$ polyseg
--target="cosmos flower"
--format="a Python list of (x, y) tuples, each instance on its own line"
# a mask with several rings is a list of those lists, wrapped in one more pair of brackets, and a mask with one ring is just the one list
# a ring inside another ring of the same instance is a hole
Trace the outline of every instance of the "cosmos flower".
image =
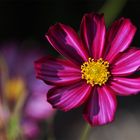
[[(26, 45), (24, 43), (18, 42), (6, 42), (2, 44), (1, 45), (1, 50), (0, 48), (1, 57), (2, 57), (5, 64), (5, 69), (4, 67), (1, 75), (3, 76), (3, 85), (2, 89), (3, 89), (2, 93), (5, 97), (5, 100), (7, 100), (7, 102), (12, 102), (12, 104), (10, 104), (10, 107), (15, 105), (16, 103), (23, 94), (27, 95), (27, 92), (30, 96), (32, 93), (33, 88), (32, 85), (34, 81), (38, 81), (34, 79), (34, 69), (32, 65), (33, 61), (36, 57), (39, 57), (42, 53), (36, 50), (33, 51), (29, 50), (22, 49), (21, 47), (25, 48), (27, 46), (25, 45), (29, 46), (30, 43), (26, 43)], [(30, 66), (30, 67), (27, 66), (31, 65)], [(26, 53), (26, 58), (25, 56)], [(35, 43), (34, 45), (36, 45)], [(40, 88), (39, 86), (38, 88)], [(24, 69), (25, 68), (27, 69)]]
[(50, 27), (46, 36), (51, 45), (62, 55), (67, 59), (65, 59), (46, 57), (40, 59), (35, 62), (36, 74), (37, 78), (42, 79), (45, 83), (55, 86), (51, 89), (50, 89), (47, 95), (48, 102), (52, 104), (53, 107), (64, 111), (68, 111), (74, 108), (76, 108), (84, 104), (85, 106), (83, 113), (84, 119), (93, 126), (101, 125), (106, 124), (113, 121), (115, 115), (117, 104), (116, 95), (125, 96), (129, 95), (136, 94), (140, 91), (140, 77), (134, 77), (133, 74), (139, 69), (140, 63), (140, 51), (136, 48), (130, 48), (129, 46), (133, 38), (136, 31), (136, 27), (132, 24), (130, 20), (126, 18), (122, 18), (116, 21), (109, 27), (108, 32), (106, 29), (103, 14), (89, 13), (90, 14), (85, 14), (82, 20), (80, 28), (80, 38), (72, 28), (66, 25), (59, 23), (55, 24), (54, 26)]
[[(1, 55), (0, 55), (3, 59), (5, 63), (5, 65), (1, 64), (2, 70), (0, 71), (3, 78), (0, 78), (0, 83), (4, 83), (0, 85), (1, 86), (3, 90), (1, 94), (2, 95), (4, 96), (4, 100), (2, 103), (4, 102), (7, 108), (10, 108), (7, 112), (9, 112), (7, 118), (9, 119), (15, 110), (17, 104), (18, 104), (18, 108), (19, 110), (18, 115), (20, 122), (21, 122), (20, 129), (23, 129), (22, 134), (27, 138), (35, 137), (39, 135), (40, 129), (38, 123), (38, 121), (45, 121), (51, 117), (53, 117), (55, 112), (45, 98), (47, 90), (50, 88), (43, 86), (42, 81), (38, 80), (36, 80), (34, 72), (34, 68), (33, 63), (36, 58), (42, 56), (43, 53), (37, 49), (31, 50), (26, 50), (25, 47), (30, 46), (30, 47), (34, 46), (34, 47), (39, 45), (35, 41), (35, 43), (28, 41), (26, 43), (14, 42), (12, 42), (1, 44), (1, 52), (0, 50)], [(3, 106), (1, 109), (0, 107), (0, 120), (2, 120), (2, 111), (6, 111), (6, 110)], [(8, 128), (8, 124), (6, 122), (6, 128)], [(21, 104), (19, 109), (19, 104), (20, 103)], [(9, 104), (10, 101), (10, 106)]]

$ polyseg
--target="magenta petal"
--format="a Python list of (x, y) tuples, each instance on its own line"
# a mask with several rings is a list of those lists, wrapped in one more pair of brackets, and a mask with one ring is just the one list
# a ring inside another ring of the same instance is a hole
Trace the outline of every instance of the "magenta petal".
[(119, 53), (125, 51), (129, 46), (129, 45), (131, 42), (136, 31), (136, 27), (132, 24), (130, 20), (128, 19), (127, 19), (122, 18), (117, 21), (113, 23), (108, 32), (107, 36), (106, 49), (108, 52), (107, 57), (106, 55), (106, 60), (107, 60), (111, 63)]
[(113, 90), (111, 90), (107, 87), (105, 86), (100, 87), (96, 88), (98, 89), (94, 88), (94, 89), (85, 108), (83, 116), (84, 116), (85, 120), (91, 124), (93, 126), (101, 125), (106, 124), (110, 122), (114, 119), (114, 117), (116, 110), (117, 104), (116, 97), (112, 91)]
[(111, 75), (119, 76), (123, 75), (124, 76), (131, 74), (137, 70), (138, 70), (138, 69), (140, 66), (140, 50), (139, 50), (135, 48), (131, 49), (133, 48), (130, 49), (124, 53), (122, 53), (122, 54), (116, 61), (113, 65), (111, 73), (113, 74)]
[(81, 80), (81, 75), (80, 68), (77, 67), (73, 64), (66, 60), (58, 59), (54, 59), (45, 57), (41, 59), (40, 59), (35, 62), (36, 76), (38, 78), (44, 81), (48, 84), (53, 85), (68, 85), (74, 83), (75, 83)]
[(115, 94), (126, 96), (134, 94), (137, 94), (140, 90), (140, 78), (128, 78), (114, 77), (111, 82), (110, 85), (110, 87), (117, 93)]
[(64, 87), (57, 87), (53, 88), (50, 90), (49, 91), (47, 95), (48, 102), (52, 104), (53, 107), (64, 111), (72, 110), (70, 109), (75, 108), (79, 106), (85, 102), (89, 96), (91, 90), (91, 86), (86, 84), (85, 82), (81, 81), (81, 82), (71, 85)]
[(55, 25), (49, 28), (51, 29), (48, 30), (48, 34), (47, 32), (46, 37), (52, 46), (61, 54), (77, 64), (81, 64), (84, 62), (82, 61), (87, 61), (88, 56), (86, 50), (84, 48), (82, 43), (77, 34), (71, 27), (70, 27), (59, 23)]
[(81, 25), (81, 37), (83, 41), (84, 45), (89, 51), (89, 55), (92, 56), (93, 56), (94, 59), (97, 59), (101, 57), (102, 55), (104, 45), (105, 37), (105, 33), (106, 29), (105, 28), (105, 24), (103, 14), (99, 15), (100, 14), (91, 13), (89, 14), (85, 14), (82, 20)]

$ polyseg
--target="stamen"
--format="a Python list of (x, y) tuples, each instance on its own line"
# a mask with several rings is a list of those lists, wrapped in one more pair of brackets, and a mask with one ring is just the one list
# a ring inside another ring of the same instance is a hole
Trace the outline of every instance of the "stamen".
[(87, 84), (91, 84), (93, 86), (99, 84), (97, 85), (101, 86), (106, 83), (108, 79), (110, 76), (110, 72), (108, 70), (109, 65), (108, 61), (105, 61), (101, 58), (96, 61), (93, 60), (95, 59), (90, 58), (89, 57), (88, 62), (84, 62), (81, 66), (81, 71), (82, 75), (81, 78), (87, 80)]

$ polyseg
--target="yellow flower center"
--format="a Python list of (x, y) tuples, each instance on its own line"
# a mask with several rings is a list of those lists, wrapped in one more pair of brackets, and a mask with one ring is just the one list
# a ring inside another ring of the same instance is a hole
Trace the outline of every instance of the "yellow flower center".
[(11, 78), (13, 79), (9, 79), (6, 83), (4, 88), (5, 96), (8, 100), (14, 100), (14, 101), (19, 99), (20, 96), (25, 93), (26, 89), (25, 91), (25, 84), (23, 80), (24, 79), (18, 78)]
[(109, 65), (108, 61), (103, 61), (103, 59), (101, 58), (96, 61), (93, 60), (95, 59), (90, 58), (89, 57), (88, 62), (84, 62), (81, 66), (82, 79), (83, 79), (87, 80), (87, 84), (91, 84), (92, 86), (97, 85), (97, 84), (101, 86), (102, 85), (106, 83), (110, 75), (110, 72), (108, 70)]

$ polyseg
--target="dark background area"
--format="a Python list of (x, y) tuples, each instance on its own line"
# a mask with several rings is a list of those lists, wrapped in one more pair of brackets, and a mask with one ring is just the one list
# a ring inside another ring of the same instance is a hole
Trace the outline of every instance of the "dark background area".
[[(80, 22), (82, 17), (84, 13), (93, 11), (95, 12), (99, 10), (103, 5), (105, 2), (105, 0), (58, 0), (60, 1), (54, 0), (1, 0), (0, 3), (0, 39), (1, 41), (9, 39), (17, 39), (21, 40), (30, 39), (34, 39), (43, 42), (44, 36), (44, 35), (47, 31), (50, 25), (52, 25), (57, 22), (62, 22), (66, 24), (68, 24), (75, 28), (77, 31), (79, 28)], [(137, 27), (139, 31), (139, 29), (140, 5), (138, 0), (128, 0), (123, 9), (120, 13), (117, 18), (121, 17), (122, 16), (130, 18)], [(137, 34), (135, 38), (136, 43), (137, 39), (139, 32), (137, 32)], [(110, 10), (114, 10), (111, 7), (110, 8)]]
[[(92, 11), (97, 12), (104, 4), (106, 0), (0, 0), (0, 43), (10, 40), (16, 40), (20, 41), (29, 40), (34, 40), (40, 43), (42, 50), (46, 50), (52, 52), (52, 49), (47, 41), (44, 36), (47, 31), (49, 27), (57, 22), (61, 22), (70, 25), (78, 31), (79, 27), (83, 14)], [(82, 125), (83, 127), (84, 122), (82, 118), (82, 109), (78, 109), (66, 113), (60, 112), (58, 113), (55, 120), (55, 133), (58, 139), (63, 140), (67, 140), (67, 136), (70, 140), (76, 132), (76, 123), (80, 121), (79, 129)], [(134, 39), (132, 43), (132, 46), (140, 47), (140, 4), (138, 0), (128, 0), (123, 9), (116, 18), (117, 19), (122, 16), (125, 17), (130, 18), (137, 28), (137, 31)], [(135, 96), (123, 97), (118, 97), (118, 111), (122, 109), (126, 110), (129, 112), (134, 113), (138, 111), (140, 106), (140, 95)], [(25, 46), (25, 50), (29, 48), (29, 46)], [(75, 128), (72, 131), (71, 128)], [(112, 10), (114, 9), (109, 8)]]

